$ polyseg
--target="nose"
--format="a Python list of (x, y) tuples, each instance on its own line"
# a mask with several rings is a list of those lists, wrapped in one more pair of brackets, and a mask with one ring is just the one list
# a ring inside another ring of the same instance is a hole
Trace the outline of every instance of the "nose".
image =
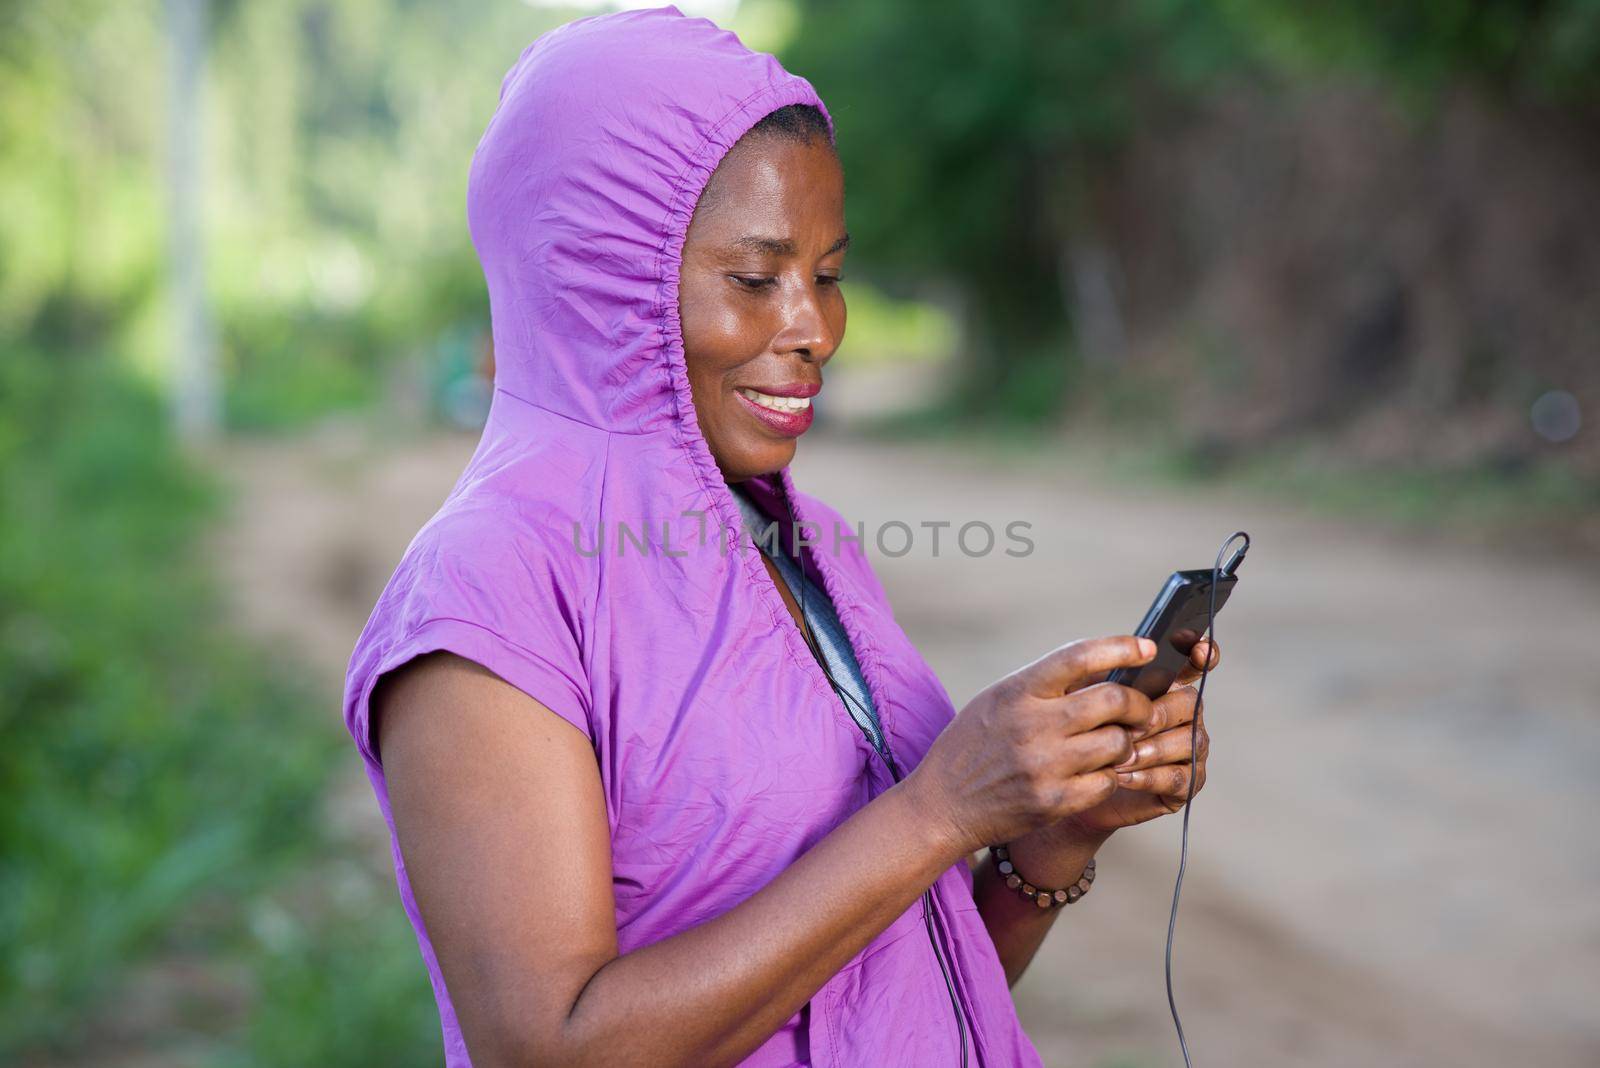
[(808, 363), (825, 364), (836, 350), (839, 340), (831, 326), (824, 309), (820, 294), (815, 287), (807, 286), (790, 301), (785, 309), (785, 324), (773, 340), (773, 350), (781, 355), (795, 354)]

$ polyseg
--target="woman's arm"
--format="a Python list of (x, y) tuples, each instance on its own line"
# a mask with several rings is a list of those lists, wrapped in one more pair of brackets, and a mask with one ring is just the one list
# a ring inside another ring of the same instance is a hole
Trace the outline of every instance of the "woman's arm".
[(515, 1065), (709, 1065), (739, 1061), (793, 1016), (828, 978), (904, 911), (948, 866), (996, 834), (1011, 838), (1093, 806), (1115, 789), (1109, 767), (1128, 753), (1127, 730), (1149, 720), (1149, 701), (1126, 687), (1103, 685), (1064, 699), (1070, 680), (1093, 671), (1146, 662), (1151, 655), (1131, 637), (1073, 643), (981, 693), (943, 732), (915, 772), (854, 814), (752, 897), (712, 920), (626, 955), (618, 955), (606, 809), (593, 751), (585, 738), (548, 709), (474, 663), (444, 653), (420, 658), (392, 676), (374, 700), (374, 716), (402, 857), (469, 1049), (479, 1068)]
[(597, 1063), (652, 1065), (729, 1063), (748, 1053), (792, 1016), (834, 972), (905, 909), (961, 854), (945, 828), (919, 814), (910, 783), (900, 783), (856, 814), (740, 907), (673, 937), (619, 957), (615, 930), (607, 817), (594, 751), (584, 737), (556, 715), (475, 664), (447, 655), (427, 658), (395, 681), (382, 709), (380, 743), (402, 855), (476, 1066)]
[[(974, 873), (973, 897), (1004, 969), (1008, 984), (1014, 986), (1031, 962), (1062, 910), (1059, 906), (1043, 909), (1006, 885), (987, 856)], [(1053, 889), (1076, 883), (1100, 846), (1109, 838), (1110, 832), (1091, 834), (1075, 832), (1066, 820), (1057, 827), (1038, 832), (1013, 842), (1009, 850), (1015, 868), (1036, 885)]]

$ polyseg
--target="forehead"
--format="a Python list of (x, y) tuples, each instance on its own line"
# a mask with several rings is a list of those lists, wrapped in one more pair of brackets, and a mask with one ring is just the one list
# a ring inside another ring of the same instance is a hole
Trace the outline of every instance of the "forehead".
[(844, 182), (841, 166), (831, 146), (820, 140), (803, 143), (780, 137), (766, 136), (741, 141), (730, 150), (715, 170), (695, 210), (687, 238), (691, 242), (730, 243), (755, 231), (770, 236), (825, 239), (828, 245), (842, 232), (844, 213)]

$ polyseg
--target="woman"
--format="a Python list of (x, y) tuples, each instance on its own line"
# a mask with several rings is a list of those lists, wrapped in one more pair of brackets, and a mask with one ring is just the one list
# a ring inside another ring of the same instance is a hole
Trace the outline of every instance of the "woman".
[[(1057, 914), (1015, 891), (991, 863), (973, 874), (968, 855), (1004, 842), (1017, 872), (1044, 888), (1083, 886), (1094, 851), (1116, 829), (1178, 808), (1188, 787), (1193, 692), (1182, 688), (1157, 701), (1101, 680), (1110, 668), (1145, 662), (1151, 651), (1130, 635), (1069, 644), (994, 684), (959, 713), (897, 624), (853, 530), (821, 502), (795, 491), (788, 466), (845, 325), (843, 178), (832, 145), (832, 119), (808, 83), (709, 23), (667, 8), (582, 18), (538, 39), (509, 74), (470, 171), (468, 220), (488, 280), (497, 360), (494, 401), (479, 447), (443, 507), (414, 539), (357, 644), (347, 680), (345, 714), (393, 836), (397, 879), (437, 996), (449, 1065), (1038, 1065), (1008, 995)], [(817, 538), (809, 550), (782, 538), (760, 553), (740, 523), (746, 513)]]

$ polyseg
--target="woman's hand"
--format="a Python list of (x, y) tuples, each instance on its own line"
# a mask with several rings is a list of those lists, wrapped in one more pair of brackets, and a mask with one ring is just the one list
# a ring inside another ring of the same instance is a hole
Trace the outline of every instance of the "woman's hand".
[(1194, 761), (1195, 793), (1199, 792), (1205, 781), (1209, 739), (1193, 681), (1198, 679), (1209, 655), (1209, 671), (1220, 663), (1220, 648), (1208, 639), (1196, 642), (1188, 664), (1166, 694), (1152, 702), (1152, 721), (1133, 737), (1133, 754), (1115, 768), (1118, 786), (1111, 796), (1092, 808), (1072, 815), (1065, 822), (1065, 828), (1090, 837), (1105, 837), (1116, 830), (1181, 810), (1189, 794), (1191, 758), (1198, 747), (1198, 759)]
[(905, 784), (916, 787), (923, 810), (943, 822), (957, 853), (969, 853), (990, 843), (1005, 842), (1101, 806), (1120, 791), (1114, 767), (1133, 755), (1131, 734), (1144, 735), (1153, 715), (1152, 701), (1132, 688), (1101, 681), (1112, 669), (1143, 665), (1155, 656), (1152, 642), (1129, 635), (1077, 641), (1059, 648), (991, 685), (974, 698), (941, 733)]
[[(1197, 717), (1195, 690), (1190, 686), (1209, 656), (1213, 669), (1221, 656), (1210, 641), (1201, 641), (1191, 650), (1190, 661), (1168, 692), (1151, 704), (1151, 718), (1134, 730), (1134, 753), (1108, 771), (1118, 781), (1105, 798), (1050, 825), (1007, 841), (1016, 870), (1038, 886), (1063, 887), (1077, 881), (1088, 861), (1115, 830), (1180, 809), (1187, 797), (1191, 725)], [(1010, 983), (1014, 984), (1028, 966), (1060, 910), (1038, 908), (1006, 887), (991, 864), (985, 864), (975, 875), (974, 896)], [(1199, 756), (1196, 789), (1203, 783), (1208, 742), (1202, 722), (1198, 728)], [(1103, 672), (1089, 677), (1090, 688), (1106, 685)]]

